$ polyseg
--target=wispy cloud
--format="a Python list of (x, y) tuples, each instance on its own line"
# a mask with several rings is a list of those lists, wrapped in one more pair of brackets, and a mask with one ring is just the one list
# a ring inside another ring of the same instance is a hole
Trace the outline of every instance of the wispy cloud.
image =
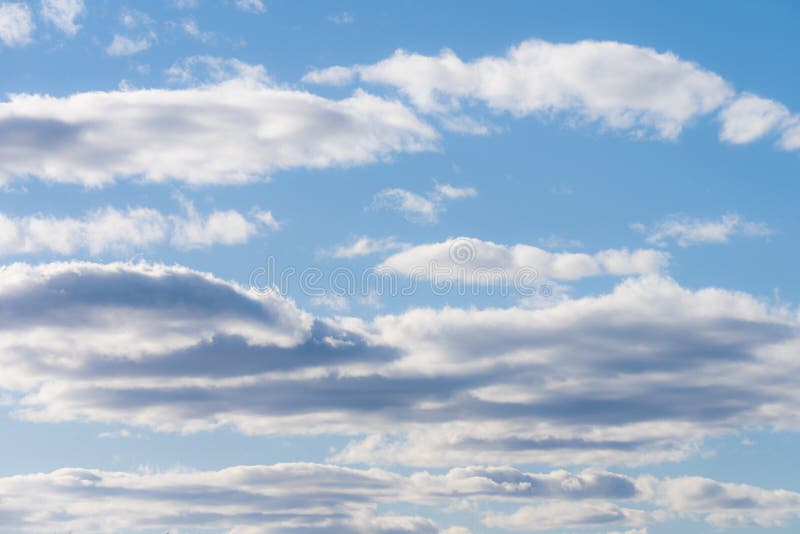
[(6, 47), (16, 47), (29, 44), (32, 40), (32, 35), (35, 28), (31, 11), (27, 4), (23, 2), (4, 2), (0, 4), (0, 40)]
[(393, 188), (382, 190), (373, 197), (372, 209), (383, 209), (401, 212), (408, 221), (418, 223), (434, 223), (438, 221), (438, 216), (445, 208), (444, 204), (447, 200), (468, 198), (477, 196), (477, 191), (471, 187), (457, 187), (447, 184), (437, 184), (434, 190), (423, 195), (417, 194), (401, 188)]
[(655, 224), (648, 226), (638, 222), (631, 224), (631, 228), (645, 235), (647, 242), (663, 246), (672, 241), (683, 247), (701, 244), (715, 244), (728, 242), (731, 238), (740, 236), (751, 237), (760, 237), (772, 235), (773, 231), (766, 223), (749, 221), (735, 213), (728, 213), (717, 219), (692, 217), (684, 214), (678, 214), (672, 215)]

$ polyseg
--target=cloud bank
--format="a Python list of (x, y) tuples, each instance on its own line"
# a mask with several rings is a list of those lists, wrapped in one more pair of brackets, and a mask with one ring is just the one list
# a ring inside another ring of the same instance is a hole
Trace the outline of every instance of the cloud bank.
[[(508, 467), (469, 467), (452, 469), (440, 475), (418, 472), (405, 476), (378, 469), (352, 469), (327, 464), (289, 463), (269, 465), (236, 466), (214, 471), (121, 472), (69, 467), (46, 473), (0, 477), (0, 526), (18, 531), (45, 532), (64, 529), (83, 532), (150, 531), (157, 528), (224, 529), (231, 533), (292, 532), (469, 534), (463, 527), (442, 525), (423, 516), (396, 515), (385, 510), (386, 505), (411, 504), (428, 513), (436, 506), (460, 510), (458, 514), (444, 514), (444, 521), (456, 523), (477, 515), (486, 527), (527, 532), (552, 529), (642, 527), (677, 518), (687, 518), (714, 526), (775, 526), (800, 515), (800, 494), (696, 477), (661, 479), (647, 476), (635, 478), (606, 471), (531, 473)], [(486, 503), (504, 503), (515, 511), (507, 513), (479, 511)]]
[(305, 92), (271, 86), (248, 77), (184, 89), (147, 89), (79, 93), (64, 97), (30, 94), (13, 94), (0, 104), (0, 184), (26, 176), (54, 182), (100, 186), (124, 179), (158, 182), (176, 180), (195, 185), (216, 184), (239, 184), (267, 178), (271, 172), (286, 169), (359, 165), (387, 159), (394, 154), (432, 149), (438, 134), (402, 104), (357, 91), (352, 97), (334, 101)]
[(353, 436), (351, 442), (332, 456), (337, 462), (442, 465), (470, 463), (632, 464), (679, 459), (697, 451), (704, 437), (759, 426), (798, 428), (800, 407), (793, 354), (799, 345), (797, 311), (769, 305), (746, 294), (712, 288), (690, 291), (659, 275), (626, 280), (606, 295), (563, 300), (545, 309), (415, 309), (366, 321), (349, 318), (316, 319), (274, 293), (260, 294), (185, 268), (131, 264), (60, 263), (37, 266), (17, 264), (4, 268), (0, 290), (0, 363), (4, 369), (0, 385), (10, 395), (11, 409), (19, 417), (37, 421), (99, 420), (174, 432), (193, 432), (229, 426), (248, 434), (336, 434)]

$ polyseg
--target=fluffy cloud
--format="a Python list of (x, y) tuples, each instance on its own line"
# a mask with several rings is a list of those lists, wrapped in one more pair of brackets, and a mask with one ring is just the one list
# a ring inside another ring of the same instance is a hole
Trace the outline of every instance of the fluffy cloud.
[(10, 217), (0, 213), (0, 255), (34, 254), (43, 252), (65, 255), (84, 251), (93, 256), (107, 254), (128, 254), (168, 240), (179, 249), (191, 249), (223, 244), (230, 245), (244, 243), (257, 233), (260, 225), (277, 230), (278, 224), (270, 212), (255, 212), (251, 220), (234, 210), (214, 211), (205, 217), (198, 214), (190, 203), (185, 203), (186, 214), (164, 216), (156, 210), (148, 208), (129, 208), (123, 211), (110, 207), (101, 208), (88, 213), (81, 218), (59, 218), (41, 215)]
[(471, 187), (460, 188), (447, 184), (437, 184), (434, 190), (424, 195), (420, 195), (400, 188), (392, 188), (383, 190), (375, 195), (372, 205), (372, 209), (386, 209), (402, 213), (408, 221), (418, 223), (436, 223), (439, 215), (444, 209), (444, 204), (446, 200), (468, 198), (477, 196), (477, 191)]
[(172, 90), (156, 89), (80, 93), (65, 97), (16, 93), (0, 104), (0, 184), (19, 177), (36, 177), (44, 180), (97, 186), (128, 178), (157, 182), (173, 179), (195, 184), (225, 184), (251, 182), (275, 170), (295, 168), (317, 168), (363, 164), (387, 158), (396, 153), (431, 149), (438, 134), (402, 104), (360, 92), (342, 100), (330, 100), (303, 92), (268, 85), (248, 77), (192, 88)]
[(565, 300), (545, 309), (415, 309), (365, 322), (357, 319), (315, 320), (272, 293), (260, 296), (202, 274), (179, 268), (122, 264), (79, 264), (6, 267), (0, 288), (0, 365), (0, 387), (11, 394), (12, 410), (20, 417), (42, 421), (75, 420), (113, 421), (165, 431), (197, 431), (227, 425), (250, 434), (330, 433), (355, 436), (353, 441), (335, 454), (336, 461), (444, 465), (469, 462), (632, 463), (680, 459), (695, 451), (704, 437), (757, 425), (798, 428), (800, 409), (793, 356), (798, 345), (796, 312), (771, 307), (745, 294), (713, 289), (689, 291), (662, 277), (626, 280), (608, 295)]
[(724, 141), (736, 144), (748, 143), (762, 137), (789, 119), (790, 113), (786, 107), (774, 101), (749, 94), (744, 94), (735, 100), (720, 113), (720, 118), (723, 124), (720, 138)]
[(201, 528), (228, 529), (230, 533), (303, 532), (371, 533), (384, 532), (468, 534), (464, 527), (441, 527), (426, 517), (393, 515), (378, 508), (383, 505), (412, 504), (427, 512), (460, 506), (459, 520), (474, 514), (488, 503), (523, 505), (511, 513), (482, 512), (482, 521), (487, 527), (528, 532), (552, 529), (640, 527), (675, 518), (701, 520), (718, 527), (743, 526), (774, 526), (800, 515), (800, 494), (692, 477), (671, 479), (633, 478), (605, 471), (529, 473), (506, 467), (460, 467), (439, 475), (419, 472), (404, 476), (378, 469), (353, 469), (324, 464), (288, 463), (271, 465), (236, 466), (214, 471), (125, 472), (75, 468), (0, 478), (0, 527), (21, 531), (50, 531), (64, 529), (86, 532), (149, 531), (158, 528)]
[(31, 42), (32, 38), (32, 34), (35, 27), (30, 9), (24, 2), (5, 2), (0, 4), (0, 40), (5, 46), (12, 47), (25, 45)]
[(727, 243), (732, 236), (768, 236), (773, 232), (765, 223), (748, 221), (736, 213), (728, 213), (717, 219), (704, 219), (681, 214), (672, 215), (650, 227), (637, 223), (632, 224), (631, 228), (646, 235), (646, 242), (663, 246), (669, 241), (675, 241), (680, 247), (687, 247), (693, 245), (711, 243)]
[(83, 0), (43, 0), (41, 9), (42, 17), (60, 29), (61, 31), (70, 36), (75, 36), (81, 27), (74, 20), (84, 13), (85, 9), (85, 5)]
[(530, 40), (513, 47), (502, 57), (489, 56), (466, 62), (447, 49), (438, 56), (425, 56), (399, 50), (391, 57), (375, 64), (346, 67), (338, 66), (310, 72), (303, 79), (316, 83), (347, 83), (357, 76), (367, 82), (385, 84), (398, 88), (422, 111), (448, 115), (459, 114), (462, 107), (472, 101), (482, 102), (494, 111), (509, 112), (515, 116), (567, 112), (585, 121), (598, 122), (608, 128), (649, 134), (668, 139), (675, 139), (686, 124), (696, 117), (714, 111), (732, 95), (732, 90), (722, 78), (670, 53), (660, 53), (652, 49), (615, 42), (583, 41), (571, 44), (555, 44), (539, 40)]
[(800, 115), (791, 113), (780, 103), (748, 93), (735, 94), (729, 83), (716, 74), (670, 53), (618, 42), (581, 41), (569, 44), (557, 44), (539, 40), (529, 40), (509, 49), (505, 56), (488, 56), (466, 62), (448, 49), (435, 57), (398, 50), (390, 57), (372, 65), (335, 66), (310, 72), (303, 78), (306, 82), (345, 85), (356, 79), (397, 88), (421, 111), (437, 115), (446, 129), (485, 135), (493, 130), (469, 114), (468, 108), (478, 101), (496, 112), (506, 112), (516, 116), (566, 114), (568, 119), (601, 124), (604, 128), (674, 140), (694, 119), (718, 111), (722, 126), (720, 139), (735, 144), (748, 143), (773, 132), (779, 133), (778, 145), (785, 150), (800, 149)]
[(538, 279), (572, 280), (590, 276), (609, 275), (651, 274), (660, 272), (668, 264), (668, 254), (654, 250), (605, 250), (592, 255), (580, 253), (552, 253), (537, 247), (526, 245), (507, 246), (474, 238), (458, 237), (441, 242), (410, 247), (385, 259), (378, 269), (388, 270), (410, 276), (427, 278), (435, 281), (456, 280), (477, 284), (489, 284), (499, 282), (532, 282)]

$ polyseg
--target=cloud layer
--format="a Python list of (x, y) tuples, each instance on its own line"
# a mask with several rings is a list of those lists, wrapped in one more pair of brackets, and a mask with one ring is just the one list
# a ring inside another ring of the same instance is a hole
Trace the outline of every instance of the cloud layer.
[(401, 314), (376, 317), (373, 321), (315, 319), (272, 293), (262, 295), (184, 268), (128, 264), (65, 263), (37, 266), (18, 264), (4, 268), (0, 290), (2, 387), (11, 394), (12, 408), (18, 417), (41, 421), (84, 420), (116, 422), (160, 430), (190, 432), (227, 425), (250, 434), (335, 433), (355, 438), (333, 456), (340, 462), (397, 463), (412, 465), (450, 465), (468, 462), (631, 463), (680, 459), (696, 450), (704, 437), (755, 426), (798, 428), (799, 408), (792, 355), (798, 346), (796, 311), (770, 307), (746, 294), (713, 289), (690, 291), (659, 275), (625, 281), (607, 295), (564, 300), (544, 309), (413, 309)]
[[(460, 467), (439, 475), (418, 472), (403, 476), (379, 469), (353, 469), (324, 464), (288, 463), (271, 465), (236, 466), (216, 471), (121, 472), (74, 468), (0, 478), (0, 527), (21, 531), (73, 530), (82, 532), (147, 531), (158, 528), (224, 529), (233, 534), (270, 532), (403, 533), (468, 534), (464, 527), (441, 525), (425, 517), (394, 514), (385, 510), (386, 505), (413, 504), (427, 512), (439, 507), (460, 512), (444, 516), (455, 524), (475, 515), (488, 527), (524, 532), (554, 529), (642, 527), (677, 518), (700, 520), (714, 526), (774, 526), (800, 515), (800, 494), (694, 477), (659, 479), (649, 476), (634, 478), (606, 471), (531, 473), (508, 467)], [(486, 503), (503, 503), (514, 512), (480, 512)]]

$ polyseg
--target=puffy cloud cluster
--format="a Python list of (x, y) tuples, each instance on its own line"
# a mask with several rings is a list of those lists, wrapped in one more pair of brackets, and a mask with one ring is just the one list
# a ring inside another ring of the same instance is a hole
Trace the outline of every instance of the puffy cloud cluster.
[(470, 462), (635, 463), (679, 459), (696, 450), (703, 437), (757, 425), (797, 428), (800, 404), (796, 384), (797, 315), (794, 311), (771, 307), (746, 294), (714, 289), (689, 291), (660, 276), (626, 280), (606, 295), (565, 300), (545, 309), (415, 309), (366, 322), (358, 319), (316, 320), (279, 296), (256, 294), (206, 275), (175, 267), (122, 264), (65, 263), (39, 266), (15, 265), (4, 268), (0, 290), (0, 387), (10, 392), (13, 412), (29, 420), (85, 420), (117, 422), (167, 431), (198, 431), (227, 425), (250, 434), (330, 433), (354, 436), (352, 441), (333, 456), (338, 462), (397, 463), (412, 465), (452, 465)]

